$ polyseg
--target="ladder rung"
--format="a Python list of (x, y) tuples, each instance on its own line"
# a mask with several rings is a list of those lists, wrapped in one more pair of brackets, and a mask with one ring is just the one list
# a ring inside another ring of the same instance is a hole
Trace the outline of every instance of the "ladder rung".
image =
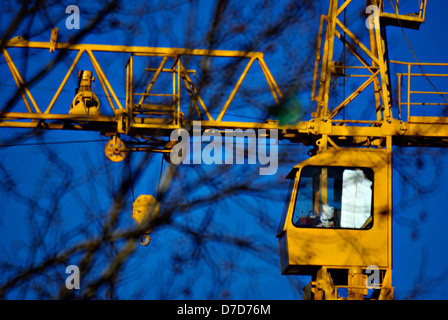
[(418, 17), (406, 15), (398, 15), (398, 19), (396, 14), (394, 14), (382, 12), (381, 14), (380, 12), (381, 24), (384, 25), (389, 25), (396, 26), (418, 30), (423, 22), (423, 19), (417, 16)]
[(157, 118), (139, 117), (134, 117), (133, 122), (137, 124), (171, 124), (175, 121), (174, 120), (173, 118), (169, 119), (165, 118)]
[(175, 94), (171, 94), (155, 93), (133, 93), (134, 95), (139, 96), (162, 96), (171, 97), (175, 96)]
[(174, 117), (174, 112), (167, 112), (149, 111), (136, 111), (132, 113), (135, 115), (154, 115), (167, 116)]
[(173, 112), (176, 111), (176, 107), (175, 106), (165, 105), (156, 105), (150, 104), (152, 105), (145, 104), (141, 104), (143, 105), (134, 105), (134, 110), (139, 111), (169, 111)]
[(444, 117), (426, 116), (410, 116), (409, 119), (409, 123), (413, 123), (430, 124), (448, 124), (448, 117)]

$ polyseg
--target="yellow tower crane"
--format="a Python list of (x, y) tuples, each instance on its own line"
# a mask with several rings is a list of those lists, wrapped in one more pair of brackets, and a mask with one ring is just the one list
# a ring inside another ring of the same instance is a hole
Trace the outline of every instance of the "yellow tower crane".
[[(27, 110), (12, 109), (0, 112), (0, 127), (36, 128), (60, 130), (84, 130), (97, 131), (111, 139), (105, 146), (105, 156), (113, 162), (123, 161), (129, 152), (144, 151), (170, 153), (175, 143), (169, 141), (170, 133), (175, 129), (193, 130), (193, 120), (181, 113), (181, 86), (188, 92), (190, 104), (195, 111), (201, 130), (214, 129), (222, 131), (226, 129), (265, 129), (268, 137), (272, 129), (278, 131), (278, 139), (314, 146), (309, 158), (293, 168), (287, 178), (292, 181), (278, 230), (281, 273), (287, 275), (312, 275), (312, 281), (304, 290), (304, 298), (317, 299), (341, 299), (338, 289), (346, 287), (349, 299), (365, 299), (369, 289), (373, 289), (372, 299), (392, 299), (394, 290), (392, 280), (392, 146), (448, 146), (448, 121), (446, 117), (412, 116), (412, 109), (418, 102), (411, 102), (411, 94), (420, 93), (433, 94), (438, 92), (411, 92), (411, 79), (441, 75), (419, 73), (417, 68), (425, 64), (390, 61), (388, 57), (386, 33), (387, 26), (418, 29), (425, 18), (426, 0), (421, 0), (414, 13), (402, 13), (399, 9), (399, 1), (389, 1), (393, 10), (388, 13), (382, 0), (366, 0), (366, 28), (368, 43), (363, 43), (347, 25), (342, 17), (355, 1), (329, 0), (328, 14), (321, 16), (318, 38), (311, 100), (316, 102), (316, 110), (309, 121), (301, 121), (292, 125), (281, 125), (278, 121), (254, 122), (240, 122), (223, 120), (234, 98), (251, 67), (258, 62), (275, 103), (279, 105), (283, 96), (260, 52), (142, 47), (129, 46), (57, 43), (57, 29), (52, 32), (50, 42), (33, 42), (17, 37), (2, 44), (3, 54)], [(9, 53), (10, 47), (53, 51), (66, 50), (76, 52), (76, 56), (47, 107), (38, 106)], [(217, 116), (213, 117), (197, 89), (191, 76), (195, 71), (187, 68), (185, 61), (188, 56), (233, 58), (247, 61), (243, 71)], [(97, 59), (100, 52), (127, 54), (125, 104), (122, 105)], [(78, 75), (79, 87), (72, 104), (66, 113), (56, 113), (53, 107), (82, 55), (87, 55), (95, 72), (83, 69)], [(145, 230), (143, 244), (148, 244), (150, 228), (145, 229), (145, 222), (157, 216), (159, 208), (152, 196), (141, 196), (134, 202), (133, 217), (137, 226)], [(134, 86), (134, 63), (141, 57), (156, 57), (160, 62), (156, 68), (148, 69), (152, 76), (143, 92), (137, 92)], [(345, 119), (344, 112), (351, 108), (356, 110), (356, 98), (369, 90), (373, 95), (372, 118)], [(357, 81), (359, 86), (339, 101), (331, 96), (330, 88), (338, 78)], [(405, 70), (398, 74), (399, 92), (398, 105), (393, 106), (390, 67), (393, 62)], [(172, 76), (172, 93), (154, 93), (154, 84), (163, 72)], [(98, 80), (106, 95), (107, 106), (101, 105), (91, 87), (93, 80)], [(349, 53), (355, 62), (335, 61), (334, 54), (337, 43)], [(169, 98), (167, 103), (151, 103), (149, 98), (162, 97)], [(122, 140), (123, 136), (133, 137), (134, 144), (129, 146)], [(100, 111), (109, 106), (113, 115), (105, 115)], [(426, 64), (433, 66), (447, 66), (448, 64)], [(401, 84), (406, 85), (407, 90), (401, 91)]]

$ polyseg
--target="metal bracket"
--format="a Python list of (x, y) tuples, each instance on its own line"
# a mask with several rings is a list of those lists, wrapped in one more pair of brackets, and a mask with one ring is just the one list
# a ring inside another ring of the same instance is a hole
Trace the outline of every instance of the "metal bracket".
[(58, 29), (56, 26), (55, 28), (53, 28), (51, 32), (50, 45), (49, 52), (52, 53), (55, 51), (57, 43), (55, 42), (57, 41)]

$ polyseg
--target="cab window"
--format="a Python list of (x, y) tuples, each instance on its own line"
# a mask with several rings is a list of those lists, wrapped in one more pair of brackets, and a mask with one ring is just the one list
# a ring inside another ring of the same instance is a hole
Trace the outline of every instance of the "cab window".
[(286, 194), (285, 202), (283, 208), (282, 216), (281, 217), (280, 222), (277, 229), (277, 236), (281, 235), (280, 234), (283, 230), (287, 215), (291, 197), (294, 189), (294, 185), (295, 183), (294, 179), (291, 179), (289, 182), (288, 190)]
[(306, 166), (301, 170), (293, 216), (293, 224), (297, 227), (347, 228), (350, 229), (369, 229), (373, 224), (373, 172), (371, 168), (341, 167), (328, 167)]

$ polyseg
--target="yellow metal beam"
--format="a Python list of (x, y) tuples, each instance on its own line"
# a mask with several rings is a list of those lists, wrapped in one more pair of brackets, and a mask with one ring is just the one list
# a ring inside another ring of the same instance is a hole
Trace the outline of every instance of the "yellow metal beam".
[(337, 107), (332, 111), (329, 117), (331, 119), (334, 117), (352, 101), (366, 88), (376, 79), (377, 79), (377, 75), (379, 74), (379, 70), (371, 76), (348, 97)]
[(242, 74), (238, 80), (236, 85), (232, 91), (229, 97), (223, 107), (217, 119), (217, 121), (222, 121), (222, 119), (229, 106), (238, 90), (240, 87), (242, 82), (245, 78), (250, 68), (255, 60), (255, 57), (252, 57), (249, 62), (246, 66)]
[(3, 48), (3, 54), (9, 68), (18, 88), (26, 106), (28, 110), (28, 112), (32, 112), (28, 102), (24, 93), (23, 94), (23, 90), (29, 98), (36, 112), (40, 113), (41, 112), (35, 101), (28, 88), (26, 84), (12, 60), (9, 54), (6, 49), (7, 48)]
[[(110, 45), (88, 44), (57, 43), (57, 47), (56, 50), (71, 50), (80, 51), (78, 50), (105, 52), (129, 53), (140, 54), (150, 56), (199, 56), (222, 57), (250, 58), (254, 57), (259, 59), (263, 58), (263, 52), (252, 52), (228, 50), (189, 49), (187, 48), (172, 48), (154, 47), (132, 46)], [(50, 49), (52, 43), (48, 42), (38, 42), (22, 40), (17, 40), (13, 41), (9, 40), (4, 43), (5, 47), (25, 48), (46, 49)]]
[(52, 99), (50, 103), (45, 112), (46, 114), (50, 113), (56, 101), (69, 78), (84, 52), (84, 50), (79, 50), (78, 53), (69, 69), (60, 85)]
[[(191, 93), (190, 96), (192, 97), (196, 107), (198, 107), (196, 101), (197, 100), (200, 104), (208, 119), (212, 121), (213, 121), (213, 118), (208, 110), (199, 93), (195, 87), (192, 81), (183, 65), (180, 61), (180, 59), (179, 58), (178, 65), (179, 63), (180, 72), (182, 79), (183, 79), (189, 93)], [(202, 117), (201, 112), (197, 109), (199, 116)]]
[(283, 93), (282, 95), (281, 91), (268, 68), (263, 58), (261, 57), (262, 58), (257, 58), (260, 65), (267, 81), (274, 99), (278, 104), (280, 99), (284, 98), (283, 97)]
[(114, 106), (110, 98), (109, 93), (110, 91), (110, 93), (114, 99), (115, 102), (120, 110), (124, 110), (120, 102), (105, 75), (94, 55), (92, 51), (90, 49), (86, 49), (86, 51), (89, 56), (102, 85), (105, 93), (107, 97), (111, 108), (113, 112), (117, 111)]
[(70, 120), (83, 122), (81, 121), (104, 122), (113, 122), (117, 120), (117, 117), (104, 116), (96, 115), (90, 115), (68, 114), (56, 114), (34, 113), (7, 112), (0, 112), (0, 120), (7, 119), (25, 119), (48, 120)]

